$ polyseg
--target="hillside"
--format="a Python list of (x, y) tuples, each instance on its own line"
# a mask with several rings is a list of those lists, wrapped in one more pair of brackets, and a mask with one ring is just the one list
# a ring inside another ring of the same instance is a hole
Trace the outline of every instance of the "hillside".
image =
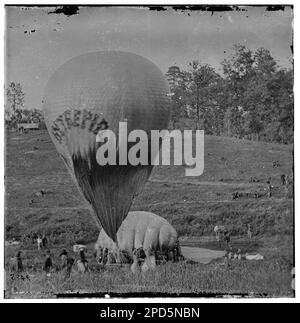
[[(28, 279), (18, 279), (12, 273), (7, 278), (7, 297), (34, 297), (54, 297), (59, 293), (74, 291), (98, 293), (118, 293), (136, 292), (140, 296), (142, 292), (185, 293), (209, 293), (213, 291), (223, 294), (247, 293), (256, 297), (277, 296), (294, 296), (291, 286), (291, 270), (294, 265), (293, 242), (293, 209), (292, 190), (285, 192), (284, 187), (280, 186), (280, 174), (292, 174), (292, 146), (262, 143), (210, 136), (205, 137), (205, 170), (203, 175), (197, 178), (184, 177), (184, 167), (156, 167), (142, 194), (135, 201), (131, 210), (150, 210), (168, 219), (178, 231), (182, 245), (216, 249), (220, 248), (213, 237), (213, 228), (217, 223), (224, 224), (230, 229), (232, 236), (231, 242), (234, 249), (241, 248), (242, 252), (259, 252), (266, 258), (261, 262), (238, 262), (226, 268), (222, 262), (213, 262), (208, 265), (181, 262), (176, 264), (168, 263), (164, 266), (158, 266), (156, 271), (133, 275), (124, 268), (103, 268), (97, 264), (93, 256), (93, 244), (97, 239), (98, 231), (88, 208), (78, 192), (63, 163), (58, 156), (46, 131), (37, 131), (20, 136), (15, 133), (7, 133), (5, 182), (6, 186), (6, 209), (5, 224), (6, 240), (16, 239), (20, 241), (19, 246), (8, 246), (5, 251), (7, 270), (10, 258), (21, 249)], [(43, 233), (47, 235), (55, 266), (59, 266), (61, 247), (71, 251), (74, 243), (88, 243), (87, 257), (91, 271), (88, 275), (81, 276), (75, 270), (69, 279), (65, 279), (62, 272), (54, 273), (49, 279), (40, 272), (44, 262), (44, 250), (38, 251), (32, 236)], [(254, 236), (251, 241), (246, 237), (247, 223), (252, 225)], [(271, 199), (267, 195), (266, 182), (270, 177), (273, 186)], [(243, 197), (232, 199), (233, 192), (245, 193)], [(279, 167), (273, 168), (273, 161), (278, 161)], [(255, 199), (255, 193), (259, 193), (259, 197)]]
[[(143, 192), (134, 202), (131, 210), (150, 210), (168, 219), (175, 227), (181, 235), (198, 236), (210, 234), (215, 224), (220, 221), (229, 226), (234, 234), (244, 234), (248, 223), (253, 225), (255, 235), (292, 233), (293, 215), (293, 202), (291, 198), (286, 198), (284, 190), (280, 185), (280, 174), (292, 174), (293, 158), (293, 146), (272, 144), (211, 136), (205, 136), (205, 171), (200, 177), (184, 177), (184, 166), (160, 166), (155, 168)], [(82, 240), (86, 243), (96, 240), (97, 230), (88, 209), (56, 151), (46, 131), (36, 131), (22, 136), (8, 132), (6, 150), (6, 229), (7, 239), (24, 237), (33, 233), (44, 231), (58, 242), (64, 242), (66, 238), (73, 241)], [(271, 199), (266, 196), (267, 180), (270, 176), (274, 190)], [(232, 192), (249, 192), (250, 196), (232, 200)], [(251, 195), (255, 192), (261, 192), (261, 197), (255, 198)], [(279, 161), (279, 167), (273, 168), (273, 161)], [(46, 192), (43, 196), (34, 196), (39, 191)], [(252, 176), (257, 182), (250, 182)]]

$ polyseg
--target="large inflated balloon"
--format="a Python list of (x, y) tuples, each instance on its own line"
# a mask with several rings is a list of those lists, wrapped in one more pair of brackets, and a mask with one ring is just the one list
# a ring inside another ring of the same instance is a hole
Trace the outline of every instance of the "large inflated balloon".
[(150, 175), (152, 169), (152, 165), (110, 165), (100, 166), (96, 159), (96, 153), (100, 143), (96, 143), (96, 136), (100, 129), (110, 129), (118, 136), (119, 122), (128, 121), (128, 132), (135, 129), (141, 129), (146, 131), (166, 129), (168, 125), (170, 104), (168, 96), (169, 88), (161, 71), (150, 61), (140, 56), (131, 53), (108, 51), (89, 53), (73, 58), (61, 66), (50, 79), (46, 87), (44, 99), (44, 108), (46, 125), (53, 142), (80, 190), (93, 209), (96, 220), (110, 237), (116, 242), (116, 233), (127, 215), (134, 198), (138, 194)]

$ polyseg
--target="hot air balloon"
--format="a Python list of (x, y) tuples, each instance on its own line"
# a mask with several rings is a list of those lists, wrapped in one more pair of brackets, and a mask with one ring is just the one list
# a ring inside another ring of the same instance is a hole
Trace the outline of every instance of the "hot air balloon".
[(128, 132), (137, 129), (146, 131), (166, 129), (169, 123), (170, 103), (168, 95), (169, 89), (166, 81), (162, 73), (154, 64), (144, 57), (130, 53), (114, 51), (103, 51), (84, 54), (70, 60), (57, 69), (47, 84), (43, 101), (46, 125), (51, 138), (56, 147), (58, 153), (64, 161), (79, 190), (91, 207), (97, 223), (113, 241), (117, 242), (116, 233), (127, 215), (134, 198), (140, 191), (149, 177), (153, 167), (151, 163), (147, 165), (98, 165), (96, 158), (96, 153), (101, 143), (95, 141), (99, 131), (105, 129), (111, 129), (118, 137), (119, 121), (127, 121)]

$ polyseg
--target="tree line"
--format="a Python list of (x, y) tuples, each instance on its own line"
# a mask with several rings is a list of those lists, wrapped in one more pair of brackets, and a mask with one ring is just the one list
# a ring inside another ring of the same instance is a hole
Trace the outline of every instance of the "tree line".
[[(221, 61), (222, 73), (218, 73), (211, 65), (196, 60), (189, 63), (186, 70), (182, 70), (177, 66), (170, 66), (166, 74), (172, 94), (171, 125), (174, 128), (190, 127), (204, 130), (206, 134), (214, 135), (231, 136), (248, 139), (282, 143), (293, 143), (294, 117), (293, 68), (281, 68), (272, 56), (269, 50), (262, 48), (253, 51), (240, 44), (234, 46), (232, 55)], [(5, 121), (8, 127), (15, 127), (20, 122), (28, 122), (38, 119), (42, 120), (43, 116), (41, 110), (24, 109), (24, 100), (25, 94), (22, 89), (20, 83), (11, 82), (6, 89)]]
[(218, 73), (211, 65), (196, 60), (189, 63), (186, 70), (182, 70), (177, 66), (169, 67), (166, 76), (170, 86), (172, 106), (171, 119), (172, 127), (177, 128), (187, 125), (191, 127), (204, 130), (206, 134), (215, 135), (231, 136), (248, 139), (282, 143), (288, 144), (293, 142), (294, 106), (293, 81), (293, 68), (281, 68), (272, 56), (269, 50), (261, 48), (254, 51), (247, 48), (243, 45), (234, 45), (232, 55), (221, 61), (222, 73)]

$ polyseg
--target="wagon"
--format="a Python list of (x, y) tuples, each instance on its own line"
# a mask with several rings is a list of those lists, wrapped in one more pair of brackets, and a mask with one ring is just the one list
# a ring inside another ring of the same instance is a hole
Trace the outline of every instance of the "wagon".
[(23, 132), (27, 132), (29, 130), (39, 130), (39, 123), (18, 123), (17, 128), (18, 126), (18, 132), (23, 133)]

